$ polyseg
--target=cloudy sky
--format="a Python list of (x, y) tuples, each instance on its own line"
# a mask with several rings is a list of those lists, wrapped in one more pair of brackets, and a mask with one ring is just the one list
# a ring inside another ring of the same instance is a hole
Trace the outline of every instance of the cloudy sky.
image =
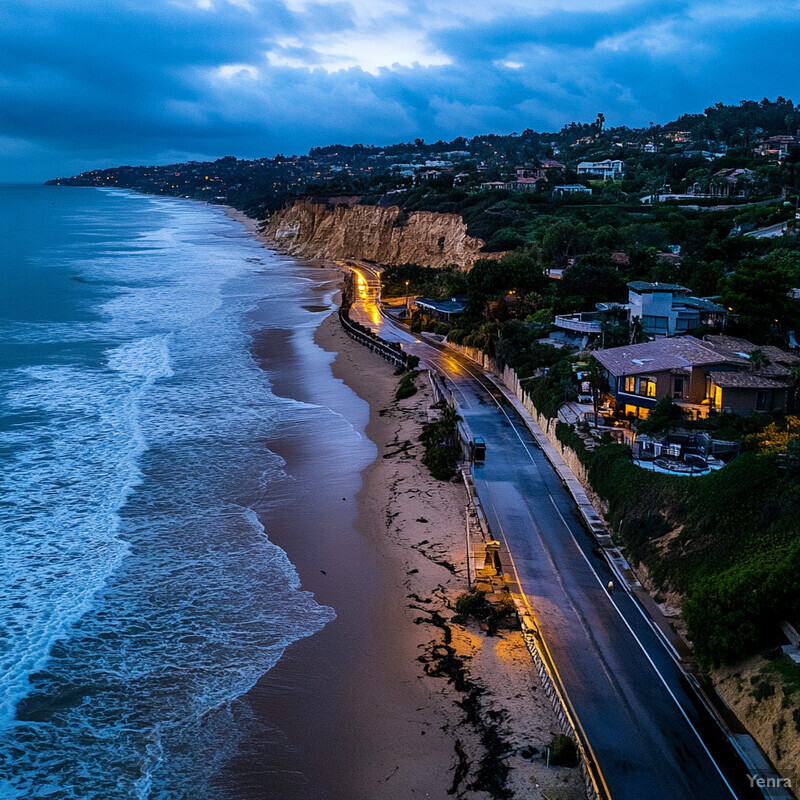
[(0, 19), (0, 181), (36, 181), (100, 166), (236, 156), (248, 157), (307, 152), (314, 145), (361, 142), (378, 144), (422, 138), (430, 140), (495, 131), (554, 130), (571, 121), (592, 121), (601, 110), (609, 125), (664, 122), (685, 111), (700, 111), (710, 104), (784, 95), (800, 103), (800, 0), (400, 0), (1, 0)]

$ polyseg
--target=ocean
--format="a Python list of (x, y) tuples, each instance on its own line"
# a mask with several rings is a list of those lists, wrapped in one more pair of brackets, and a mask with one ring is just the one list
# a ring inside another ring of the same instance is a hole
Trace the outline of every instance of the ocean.
[(251, 352), (259, 308), (259, 331), (271, 327), (294, 339), (296, 379), (322, 397), (342, 391), (329, 372), (330, 357), (313, 344), (313, 331), (330, 312), (335, 282), (266, 249), (218, 207), (118, 190), (0, 186), (0, 572), (0, 798), (102, 799), (123, 798), (227, 798), (217, 776), (255, 726), (243, 697), (295, 641), (314, 634), (335, 619), (335, 611), (305, 591), (285, 552), (273, 543), (263, 521), (270, 506), (291, 505), (299, 490), (283, 459), (269, 445), (284, 433), (339, 436), (355, 476), (375, 455), (362, 433), (334, 406), (275, 395), (267, 365), (257, 363)]

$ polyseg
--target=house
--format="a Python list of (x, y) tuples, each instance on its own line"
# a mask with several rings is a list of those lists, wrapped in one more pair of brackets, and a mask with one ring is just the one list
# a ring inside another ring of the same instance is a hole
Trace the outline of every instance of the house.
[[(713, 327), (724, 326), (728, 313), (726, 309), (707, 299), (691, 296), (688, 288), (672, 284), (639, 282), (630, 282), (628, 303), (605, 302), (596, 304), (597, 311), (555, 316), (554, 324), (555, 331), (551, 334), (552, 338), (582, 349), (599, 339), (609, 323), (622, 319), (630, 323), (637, 320), (644, 334), (653, 338), (679, 336), (695, 330), (701, 325)], [(678, 254), (665, 253), (660, 255), (673, 257)]]
[(710, 183), (710, 192), (712, 197), (725, 198), (746, 197), (755, 174), (747, 168), (728, 168), (720, 170), (712, 176)]
[(578, 164), (577, 171), (578, 175), (597, 176), (607, 180), (615, 180), (621, 178), (624, 174), (624, 162), (620, 160), (605, 159), (604, 161), (594, 162), (585, 161)]
[(541, 168), (547, 172), (551, 170), (562, 173), (566, 171), (566, 166), (560, 162), (550, 159), (546, 159), (541, 162)]
[(676, 143), (687, 143), (691, 142), (691, 133), (687, 131), (675, 131), (671, 132), (667, 132), (665, 135), (665, 138), (670, 141)]
[[(707, 299), (692, 297), (688, 288), (678, 285), (654, 282), (635, 281), (629, 283), (628, 314), (629, 322), (638, 318), (644, 334), (651, 337), (668, 337), (685, 334), (694, 330), (702, 324), (713, 326), (724, 325), (728, 313), (726, 309)], [(675, 254), (659, 254), (665, 256), (675, 257)]]
[(608, 401), (619, 413), (645, 419), (660, 398), (671, 397), (691, 418), (702, 418), (713, 412), (744, 414), (755, 412), (773, 412), (785, 409), (790, 376), (789, 365), (800, 362), (800, 358), (776, 348), (759, 348), (771, 363), (759, 367), (748, 357), (757, 347), (746, 340), (725, 336), (708, 336), (701, 340), (689, 335), (597, 351), (595, 356), (602, 366), (608, 381)]
[(550, 335), (551, 340), (584, 350), (592, 343), (602, 339), (603, 333), (609, 326), (617, 323), (620, 318), (624, 318), (627, 312), (626, 306), (620, 304), (604, 303), (602, 310), (563, 315), (556, 315), (554, 322), (554, 330)]
[(786, 158), (791, 148), (798, 145), (798, 138), (790, 135), (778, 135), (769, 137), (759, 142), (754, 150), (755, 155), (775, 158), (779, 161)]
[(452, 170), (448, 168), (443, 168), (437, 167), (435, 168), (427, 168), (418, 170), (415, 175), (415, 183), (427, 182), (435, 180), (443, 176), (444, 175), (452, 173)]
[(579, 193), (592, 194), (592, 189), (581, 184), (565, 184), (560, 186), (555, 187), (553, 194), (556, 196), (561, 196), (573, 194), (581, 194)]
[(546, 183), (546, 178), (524, 177), (519, 177), (515, 180), (506, 182), (503, 188), (514, 191), (536, 191), (538, 188)]
[(427, 316), (435, 318), (444, 321), (450, 321), (455, 317), (463, 313), (466, 307), (466, 299), (454, 297), (449, 300), (444, 301), (431, 299), (422, 297), (417, 297), (414, 301), (415, 306), (419, 311)]

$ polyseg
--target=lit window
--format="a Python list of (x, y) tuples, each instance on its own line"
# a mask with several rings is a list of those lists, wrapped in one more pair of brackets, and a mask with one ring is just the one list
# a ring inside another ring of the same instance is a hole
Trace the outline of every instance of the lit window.
[(640, 383), (640, 393), (647, 397), (652, 398), (656, 398), (656, 382), (651, 380), (643, 379)]
[(635, 393), (635, 377), (625, 377), (624, 382), (624, 391), (628, 393)]

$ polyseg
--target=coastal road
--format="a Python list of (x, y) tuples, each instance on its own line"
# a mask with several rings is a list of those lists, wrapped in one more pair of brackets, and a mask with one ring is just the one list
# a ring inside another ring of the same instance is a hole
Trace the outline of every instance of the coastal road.
[(503, 567), (513, 574), (537, 624), (573, 714), (584, 735), (607, 796), (616, 800), (708, 800), (761, 797), (759, 791), (751, 789), (744, 767), (695, 694), (659, 636), (653, 630), (635, 598), (620, 589), (610, 594), (606, 589), (609, 580), (617, 580), (581, 522), (576, 505), (518, 413), (474, 363), (446, 349), (423, 342), (379, 313), (377, 302), (378, 279), (366, 269), (357, 268), (359, 293), (351, 315), (379, 331), (384, 338), (403, 342), (404, 349), (415, 354), (443, 375), (459, 404), (459, 410), (474, 435), (483, 437), (487, 444), (486, 462), (474, 469), (475, 482), (491, 528), (511, 562)]

